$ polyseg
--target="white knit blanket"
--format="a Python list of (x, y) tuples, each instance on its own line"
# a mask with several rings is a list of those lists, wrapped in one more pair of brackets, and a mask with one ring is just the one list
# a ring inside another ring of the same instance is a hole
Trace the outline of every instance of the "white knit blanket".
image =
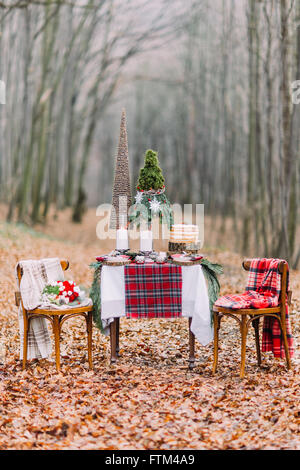
[[(38, 260), (28, 260), (20, 261), (15, 268), (17, 276), (17, 267), (20, 266), (23, 272), (19, 287), (23, 304), (26, 310), (32, 310), (39, 307), (53, 309), (60, 309), (65, 310), (73, 307), (64, 305), (60, 306), (53, 304), (41, 302), (41, 294), (44, 287), (48, 284), (55, 281), (64, 280), (64, 273), (61, 267), (59, 258), (50, 258)], [(32, 318), (30, 322), (30, 326), (28, 334), (28, 345), (27, 356), (28, 360), (38, 358), (38, 359), (50, 357), (52, 350), (46, 319), (42, 318)], [(22, 306), (20, 304), (19, 311), (20, 347), (20, 359), (23, 359), (23, 350), (24, 330)], [(82, 307), (92, 305), (91, 299), (85, 298), (78, 306)]]

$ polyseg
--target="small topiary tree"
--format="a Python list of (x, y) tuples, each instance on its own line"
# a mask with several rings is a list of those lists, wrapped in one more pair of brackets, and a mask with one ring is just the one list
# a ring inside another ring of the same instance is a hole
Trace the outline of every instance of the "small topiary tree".
[(152, 150), (148, 150), (145, 154), (145, 162), (144, 167), (140, 171), (137, 187), (137, 193), (135, 197), (136, 203), (132, 207), (131, 214), (129, 218), (130, 222), (140, 226), (142, 220), (148, 223), (150, 227), (154, 217), (159, 217), (160, 222), (167, 224), (169, 228), (173, 223), (173, 212), (170, 203), (165, 194), (165, 182), (160, 165), (159, 167), (158, 153)]
[(157, 158), (158, 153), (152, 150), (147, 150), (145, 157), (145, 163), (144, 168), (141, 168), (137, 186), (137, 190), (140, 191), (158, 190), (163, 188), (165, 180), (163, 176), (162, 171), (159, 165), (158, 156)]

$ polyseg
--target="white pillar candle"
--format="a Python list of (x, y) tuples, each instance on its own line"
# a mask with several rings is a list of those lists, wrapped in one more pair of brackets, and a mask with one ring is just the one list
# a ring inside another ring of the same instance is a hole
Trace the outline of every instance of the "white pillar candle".
[(116, 235), (116, 249), (119, 250), (127, 250), (129, 249), (128, 238), (128, 230), (125, 229), (125, 228), (121, 228), (117, 230)]
[(151, 230), (140, 231), (140, 251), (145, 252), (151, 252), (152, 250), (152, 241), (153, 237), (152, 232)]

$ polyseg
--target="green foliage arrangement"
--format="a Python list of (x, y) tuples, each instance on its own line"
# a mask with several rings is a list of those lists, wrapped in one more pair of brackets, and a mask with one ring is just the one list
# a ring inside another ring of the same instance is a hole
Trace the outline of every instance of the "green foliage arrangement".
[(220, 284), (218, 279), (218, 275), (223, 274), (223, 267), (219, 264), (211, 262), (204, 257), (201, 262), (202, 270), (203, 268), (203, 273), (207, 283), (209, 301), (211, 316), (211, 320), (213, 324), (213, 305), (217, 300), (219, 296), (220, 292)]
[(53, 295), (59, 295), (60, 293), (59, 286), (58, 284), (56, 285), (46, 285), (43, 290), (42, 293), (42, 294)]
[(135, 224), (138, 228), (144, 220), (150, 228), (152, 221), (155, 216), (159, 217), (160, 223), (166, 223), (169, 229), (173, 225), (174, 221), (172, 208), (170, 203), (165, 194), (154, 195), (150, 195), (146, 193), (142, 193), (139, 202), (136, 202), (130, 209), (129, 219), (130, 223)]
[(101, 275), (102, 263), (100, 262), (97, 262), (90, 264), (90, 267), (94, 269), (94, 273), (92, 285), (90, 289), (89, 295), (92, 300), (93, 304), (93, 318), (95, 326), (103, 333), (103, 327), (101, 319), (101, 308), (100, 285)]

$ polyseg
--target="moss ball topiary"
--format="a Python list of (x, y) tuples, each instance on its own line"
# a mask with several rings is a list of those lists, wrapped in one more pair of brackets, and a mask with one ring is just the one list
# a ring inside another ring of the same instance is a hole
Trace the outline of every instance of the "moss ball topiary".
[(137, 188), (140, 191), (158, 190), (163, 188), (165, 181), (159, 163), (158, 156), (157, 158), (158, 153), (152, 150), (147, 150), (145, 157), (145, 163), (144, 167), (140, 171)]

